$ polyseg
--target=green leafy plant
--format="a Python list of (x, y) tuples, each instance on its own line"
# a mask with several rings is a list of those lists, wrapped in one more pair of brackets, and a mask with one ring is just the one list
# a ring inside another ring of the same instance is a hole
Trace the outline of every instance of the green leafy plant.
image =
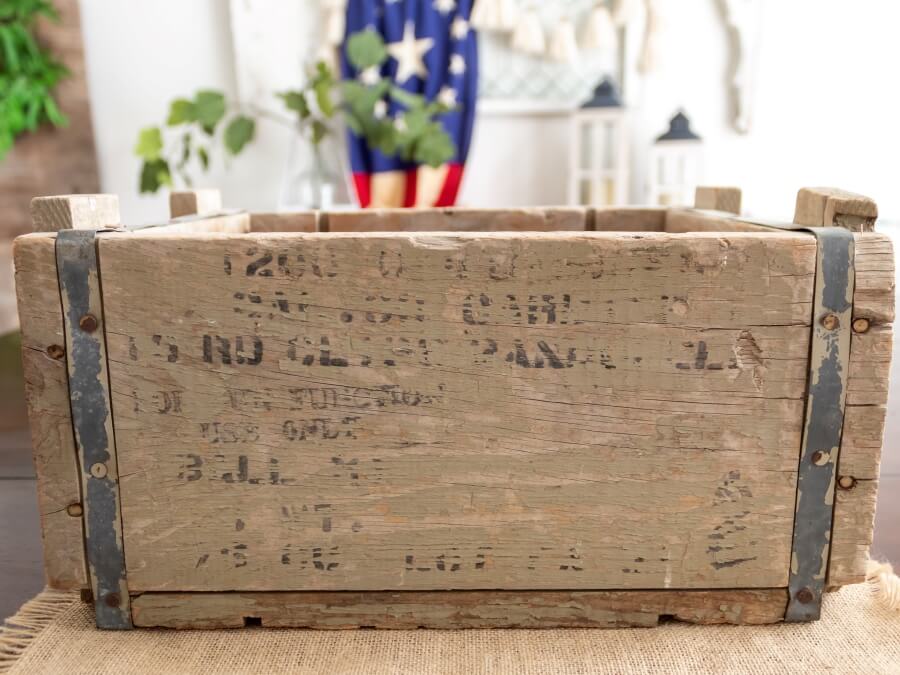
[[(254, 137), (256, 124), (255, 120), (247, 115), (239, 112), (232, 115), (226, 124), (222, 125), (227, 115), (227, 105), (225, 96), (222, 92), (211, 90), (201, 90), (191, 99), (180, 98), (171, 102), (164, 130), (160, 125), (141, 129), (134, 151), (143, 160), (140, 175), (140, 192), (155, 192), (163, 186), (172, 186), (174, 171), (188, 186), (193, 185), (188, 166), (194, 161), (205, 171), (209, 168), (212, 149), (215, 141), (220, 139), (228, 155), (238, 155)], [(175, 140), (167, 147), (166, 142), (174, 136)]]
[(58, 20), (58, 16), (52, 4), (46, 0), (0, 0), (0, 160), (6, 155), (19, 135), (36, 129), (46, 122), (58, 127), (66, 125), (67, 120), (58, 107), (53, 94), (54, 89), (69, 73), (35, 38), (34, 27), (39, 17)]
[[(237, 156), (254, 139), (257, 117), (264, 117), (298, 129), (310, 140), (314, 153), (318, 154), (320, 143), (333, 131), (332, 119), (340, 113), (350, 129), (385, 154), (437, 167), (450, 160), (457, 153), (454, 143), (436, 118), (454, 108), (439, 102), (428, 102), (424, 97), (405, 91), (380, 75), (380, 69), (389, 56), (382, 38), (374, 31), (363, 31), (350, 37), (347, 43), (347, 55), (350, 62), (360, 73), (359, 80), (339, 81), (325, 62), (318, 62), (307, 75), (306, 82), (302, 88), (276, 94), (294, 119), (250, 106), (232, 105), (238, 110), (219, 133), (220, 124), (227, 115), (229, 104), (222, 92), (207, 90), (198, 92), (193, 99), (177, 99), (171, 103), (165, 128), (154, 126), (141, 130), (135, 148), (136, 155), (142, 159), (140, 192), (154, 192), (173, 183), (173, 174), (190, 187), (192, 181), (189, 169), (197, 164), (204, 171), (208, 170), (214, 143), (220, 139), (228, 155)], [(389, 102), (402, 111), (393, 119), (388, 115)]]

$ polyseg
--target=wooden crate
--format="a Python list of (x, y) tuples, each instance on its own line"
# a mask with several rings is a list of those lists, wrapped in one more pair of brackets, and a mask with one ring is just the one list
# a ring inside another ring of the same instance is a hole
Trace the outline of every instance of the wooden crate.
[[(279, 215), (221, 212), (216, 193), (178, 193), (172, 199), (173, 221), (157, 228), (121, 229), (114, 196), (41, 197), (32, 203), (37, 232), (15, 241), (16, 278), (48, 580), (52, 588), (91, 590), (100, 627), (312, 626), (316, 628), (655, 625), (662, 616), (700, 623), (764, 623), (817, 617), (822, 589), (862, 581), (871, 538), (894, 314), (894, 262), (888, 238), (872, 232), (876, 211), (872, 201), (835, 190), (801, 190), (794, 220), (812, 231), (775, 230), (723, 211), (696, 209), (583, 209), (386, 211)], [(855, 247), (844, 306), (820, 316), (829, 238), (850, 229)], [(841, 403), (825, 417), (835, 443), (819, 443), (822, 365), (833, 356)], [(736, 209), (739, 191), (701, 188), (698, 206)]]

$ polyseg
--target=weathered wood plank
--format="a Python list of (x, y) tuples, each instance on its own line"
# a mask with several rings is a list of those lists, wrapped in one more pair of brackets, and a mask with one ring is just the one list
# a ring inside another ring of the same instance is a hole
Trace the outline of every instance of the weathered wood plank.
[(21, 324), (25, 383), (41, 518), (46, 581), (49, 587), (62, 590), (78, 589), (87, 585), (82, 523), (78, 509), (81, 501), (80, 479), (70, 414), (62, 318), (55, 257), (55, 234), (34, 234), (20, 237), (14, 243), (18, 305)]
[(741, 214), (742, 193), (740, 188), (732, 187), (720, 187), (698, 186), (695, 192), (695, 208), (699, 209), (725, 212), (733, 214)]
[(250, 231), (250, 216), (246, 211), (227, 212), (189, 215), (172, 219), (167, 224), (154, 227), (135, 230), (131, 234), (138, 237), (154, 237), (159, 235), (213, 233), (246, 233)]
[(148, 593), (134, 597), (132, 606), (135, 626), (208, 629), (242, 627), (250, 623), (267, 627), (305, 627), (319, 629), (348, 629), (370, 627), (382, 629), (537, 628), (613, 628), (631, 626), (648, 627), (657, 625), (662, 618), (701, 624), (770, 624), (783, 620), (787, 596), (785, 589), (694, 591), (569, 592), (565, 591), (485, 592), (453, 591), (448, 592), (224, 593)]
[(275, 213), (251, 213), (250, 231), (255, 233), (270, 232), (317, 232), (318, 213), (314, 211), (307, 212)]
[(36, 197), (31, 202), (31, 211), (34, 232), (54, 232), (65, 229), (100, 229), (107, 226), (119, 225), (119, 207), (118, 196), (106, 194), (87, 194), (58, 196)]
[(586, 227), (588, 210), (573, 207), (569, 208), (499, 209), (472, 209), (458, 208), (436, 209), (369, 209), (361, 211), (330, 212), (322, 214), (322, 231), (337, 232), (417, 232), (440, 231), (454, 232), (473, 231), (496, 232), (584, 231)]
[[(851, 344), (847, 405), (838, 468), (838, 487), (836, 495), (828, 585), (837, 586), (864, 581), (866, 565), (873, 534), (878, 475), (883, 438), (891, 356), (895, 282), (892, 248), (888, 237), (878, 234), (856, 234), (856, 283), (854, 297), (854, 319), (864, 319), (869, 323), (865, 332), (854, 331)], [(841, 476), (849, 489), (841, 489)]]
[(549, 233), (528, 235), (204, 235), (137, 239), (127, 234), (105, 234), (100, 243), (129, 578), (131, 591), (164, 590), (586, 589), (775, 587), (786, 585), (807, 362), (816, 242), (806, 235)]
[(723, 212), (676, 208), (672, 208), (667, 211), (664, 231), (668, 233), (715, 232), (754, 232), (767, 233), (774, 237), (783, 236), (782, 232), (775, 229), (734, 219), (733, 214)]
[(798, 192), (793, 223), (810, 226), (843, 227), (856, 232), (872, 232), (878, 215), (878, 210), (874, 201), (864, 196), (833, 188), (803, 188)]
[(216, 189), (196, 189), (187, 191), (177, 191), (170, 193), (169, 203), (170, 207), (170, 217), (173, 219), (185, 216), (215, 212), (222, 210), (222, 200), (220, 191)]
[(587, 229), (597, 231), (623, 231), (646, 232), (660, 232), (664, 231), (666, 215), (666, 209), (662, 208), (627, 207), (607, 208), (593, 209), (589, 211)]

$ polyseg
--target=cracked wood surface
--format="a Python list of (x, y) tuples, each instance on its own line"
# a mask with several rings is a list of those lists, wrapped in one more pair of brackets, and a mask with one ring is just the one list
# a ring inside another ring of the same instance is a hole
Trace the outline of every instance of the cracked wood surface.
[(265, 627), (306, 627), (318, 629), (348, 629), (366, 627), (387, 629), (532, 628), (558, 627), (583, 628), (651, 627), (668, 618), (699, 624), (770, 624), (783, 620), (787, 596), (786, 589), (761, 589), (755, 590), (691, 591), (627, 591), (597, 592), (537, 591), (361, 592), (182, 593), (150, 593), (137, 596), (132, 600), (135, 626), (203, 629), (236, 628), (248, 625), (247, 617)]
[(323, 590), (766, 588), (787, 585), (806, 370), (816, 243), (807, 235), (549, 233), (445, 235), (206, 235), (134, 239), (125, 234), (105, 234), (100, 243), (129, 586), (134, 591)]
[(41, 519), (46, 581), (51, 588), (73, 590), (87, 585), (81, 517), (71, 517), (65, 508), (82, 500), (70, 411), (65, 358), (55, 359), (48, 354), (49, 346), (65, 346), (55, 253), (55, 234), (30, 234), (18, 238), (14, 245), (18, 306), (21, 325), (25, 384)]

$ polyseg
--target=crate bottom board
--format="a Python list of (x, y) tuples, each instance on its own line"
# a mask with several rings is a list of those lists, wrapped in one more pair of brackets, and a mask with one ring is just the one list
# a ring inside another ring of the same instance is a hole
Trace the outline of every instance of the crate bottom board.
[(150, 592), (132, 596), (132, 615), (134, 626), (143, 628), (210, 629), (256, 626), (286, 628), (343, 629), (374, 628), (382, 629), (541, 628), (593, 628), (654, 627), (662, 620), (676, 620), (699, 624), (768, 624), (783, 621), (788, 598), (787, 588), (729, 590), (561, 591), (522, 592), (518, 591), (350, 592), (215, 592), (192, 593)]

